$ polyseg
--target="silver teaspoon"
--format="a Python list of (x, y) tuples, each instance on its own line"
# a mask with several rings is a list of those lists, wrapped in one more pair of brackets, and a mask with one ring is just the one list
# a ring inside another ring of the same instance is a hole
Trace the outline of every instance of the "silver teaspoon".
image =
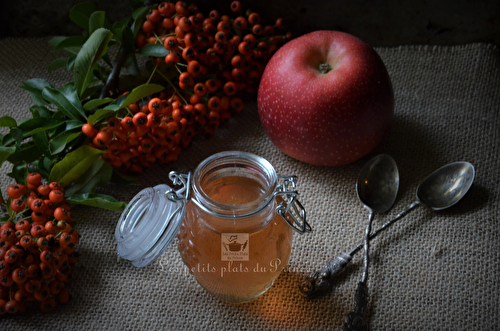
[(399, 187), (399, 173), (396, 163), (393, 158), (386, 154), (382, 154), (373, 158), (364, 166), (359, 175), (356, 186), (359, 199), (370, 212), (368, 222), (365, 233), (364, 248), (365, 253), (364, 258), (364, 268), (362, 280), (358, 284), (358, 286), (354, 300), (354, 310), (347, 316), (343, 331), (364, 329), (369, 327), (365, 319), (369, 295), (367, 286), (369, 262), (369, 240), (374, 213), (383, 213), (389, 210), (392, 206), (396, 198)]
[[(462, 199), (471, 187), (475, 176), (475, 171), (474, 167), (470, 162), (460, 161), (448, 164), (438, 169), (428, 176), (419, 186), (416, 193), (417, 201), (413, 202), (409, 207), (400, 213), (393, 219), (384, 224), (378, 229), (370, 234), (369, 240), (373, 239), (381, 232), (416, 208), (421, 205), (427, 206), (433, 210), (442, 210), (450, 207), (454, 205)], [(335, 276), (341, 273), (350, 262), (355, 254), (364, 246), (364, 242), (361, 242), (348, 253), (343, 253), (328, 262), (321, 270), (317, 271), (311, 272), (300, 285), (300, 290), (304, 296), (310, 297), (326, 291), (331, 285), (331, 283)]]

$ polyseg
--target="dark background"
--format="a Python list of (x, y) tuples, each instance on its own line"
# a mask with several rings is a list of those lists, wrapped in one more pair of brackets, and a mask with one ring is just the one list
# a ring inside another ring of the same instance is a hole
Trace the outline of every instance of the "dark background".
[[(257, 1), (248, 1), (242, 0), (243, 9), (250, 8), (260, 14), (264, 23), (273, 24), (276, 17), (284, 18), (290, 31), (297, 35), (320, 29), (340, 30), (356, 35), (373, 46), (391, 46), (413, 44), (451, 45), (480, 42), (500, 44), (500, 1), (496, 0), (473, 1), (461, 0), (442, 0), (432, 1), (410, 0), (345, 0), (323, 1), (317, 0), (295, 1), (279, 0)], [(80, 28), (70, 21), (68, 14), (73, 5), (82, 1), (70, 0), (22, 0), (12, 1), (2, 0), (0, 16), (0, 37), (37, 37), (80, 34)], [(113, 22), (131, 14), (128, 1), (91, 1), (100, 9), (105, 11), (109, 19)], [(229, 7), (231, 0), (223, 1), (213, 1), (199, 0), (195, 2), (205, 15), (212, 9), (217, 9), (222, 13), (231, 14)]]

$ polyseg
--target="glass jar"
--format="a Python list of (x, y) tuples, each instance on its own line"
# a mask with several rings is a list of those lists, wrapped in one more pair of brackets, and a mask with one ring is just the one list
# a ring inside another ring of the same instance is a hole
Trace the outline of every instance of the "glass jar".
[(213, 294), (228, 302), (237, 303), (251, 301), (269, 289), (288, 262), (292, 245), (293, 229), (303, 233), (311, 230), (305, 219), (305, 210), (297, 199), (298, 193), (294, 189), (296, 176), (278, 176), (270, 163), (261, 157), (249, 153), (237, 152), (223, 152), (211, 156), (198, 165), (192, 176), (170, 173), (170, 179), (177, 185), (182, 184), (181, 190), (175, 191), (164, 184), (143, 190), (130, 202), (119, 221), (115, 234), (118, 244), (118, 254), (138, 266), (147, 265), (160, 256), (177, 234), (179, 251), (183, 261), (200, 285)]

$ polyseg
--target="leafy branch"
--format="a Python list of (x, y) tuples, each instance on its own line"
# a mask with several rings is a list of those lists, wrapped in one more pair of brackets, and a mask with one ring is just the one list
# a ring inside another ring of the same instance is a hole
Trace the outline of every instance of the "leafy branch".
[[(68, 56), (53, 61), (49, 66), (49, 71), (63, 68), (73, 71), (73, 81), (60, 88), (56, 88), (45, 80), (38, 78), (28, 80), (22, 83), (21, 88), (31, 93), (34, 104), (30, 109), (32, 117), (17, 121), (9, 116), (0, 117), (0, 127), (9, 128), (9, 133), (4, 136), (0, 134), (0, 166), (5, 162), (11, 162), (13, 171), (7, 174), (19, 183), (24, 183), (28, 172), (37, 171), (50, 181), (58, 181), (66, 190), (68, 200), (76, 204), (83, 204), (118, 211), (124, 210), (125, 204), (111, 197), (95, 193), (98, 185), (104, 185), (112, 179), (113, 168), (100, 158), (103, 151), (88, 147), (89, 139), (82, 132), (82, 126), (86, 123), (94, 124), (147, 96), (162, 90), (162, 86), (155, 84), (143, 84), (138, 86), (125, 96), (117, 97), (118, 78), (122, 67), (127, 64), (128, 72), (140, 77), (135, 56), (134, 39), (148, 10), (137, 3), (135, 12), (129, 19), (111, 25), (103, 12), (98, 10), (94, 4), (84, 2), (74, 6), (69, 15), (72, 21), (83, 29), (83, 36), (55, 37), (49, 43), (57, 50), (63, 50)], [(110, 46), (120, 44), (116, 62), (112, 64), (108, 51)], [(146, 51), (141, 54), (148, 56)]]

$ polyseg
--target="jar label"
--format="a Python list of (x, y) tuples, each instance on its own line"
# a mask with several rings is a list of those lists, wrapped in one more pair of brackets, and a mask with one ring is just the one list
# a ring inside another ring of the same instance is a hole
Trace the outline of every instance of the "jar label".
[(221, 261), (249, 261), (249, 233), (221, 233)]

